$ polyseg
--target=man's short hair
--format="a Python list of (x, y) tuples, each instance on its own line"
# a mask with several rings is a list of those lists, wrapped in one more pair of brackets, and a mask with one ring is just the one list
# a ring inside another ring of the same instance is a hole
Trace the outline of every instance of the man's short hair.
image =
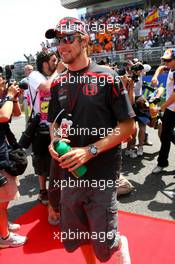
[(38, 71), (42, 73), (43, 73), (43, 63), (45, 62), (49, 62), (49, 61), (51, 57), (51, 56), (55, 54), (55, 52), (42, 51), (38, 53), (36, 59), (36, 66)]
[(28, 64), (26, 65), (25, 65), (24, 69), (27, 70), (33, 70), (33, 66), (29, 64)]

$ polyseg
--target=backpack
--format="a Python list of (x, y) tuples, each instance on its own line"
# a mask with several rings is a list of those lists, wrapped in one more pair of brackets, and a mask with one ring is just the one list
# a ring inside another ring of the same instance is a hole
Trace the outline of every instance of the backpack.
[(28, 164), (27, 155), (25, 151), (26, 150), (23, 150), (17, 142), (15, 136), (11, 130), (9, 125), (7, 122), (5, 125), (4, 123), (4, 128), (6, 137), (9, 144), (8, 147), (8, 166), (4, 168), (7, 172), (13, 176), (17, 176), (23, 174)]

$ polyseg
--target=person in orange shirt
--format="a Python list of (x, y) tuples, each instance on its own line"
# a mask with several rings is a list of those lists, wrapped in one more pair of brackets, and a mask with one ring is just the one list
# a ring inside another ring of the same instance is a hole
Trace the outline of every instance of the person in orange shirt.
[(105, 50), (108, 52), (112, 50), (112, 41), (108, 42), (105, 46)]

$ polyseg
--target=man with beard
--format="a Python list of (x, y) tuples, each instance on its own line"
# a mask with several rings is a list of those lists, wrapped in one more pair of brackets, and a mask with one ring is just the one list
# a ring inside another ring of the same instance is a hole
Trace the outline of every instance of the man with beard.
[[(52, 131), (51, 132), (52, 141), (49, 148), (51, 154), (54, 159), (58, 161), (60, 166), (63, 170), (62, 178), (67, 184), (61, 191), (61, 233), (67, 235), (63, 242), (66, 249), (71, 252), (80, 246), (87, 264), (92, 264), (96, 263), (96, 257), (103, 262), (107, 262), (116, 251), (117, 254), (116, 259), (116, 263), (124, 263), (130, 264), (130, 259), (127, 241), (126, 237), (120, 236), (117, 230), (117, 206), (116, 181), (119, 177), (121, 164), (121, 142), (127, 138), (133, 133), (134, 127), (134, 113), (128, 98), (127, 92), (113, 70), (109, 68), (100, 66), (94, 63), (88, 58), (87, 49), (89, 37), (85, 29), (85, 25), (78, 19), (69, 17), (61, 19), (55, 29), (51, 29), (46, 32), (46, 38), (54, 38), (58, 47), (58, 51), (63, 62), (67, 64), (67, 71), (54, 81), (51, 88), (51, 100), (49, 104), (48, 120), (51, 124)], [(60, 157), (54, 149), (54, 142), (58, 140), (52, 129), (58, 130), (59, 135), (63, 136), (62, 140), (69, 142), (72, 148), (69, 152)], [(81, 183), (86, 182), (89, 186), (79, 186), (80, 179), (73, 176), (72, 172), (84, 164), (87, 166), (87, 172), (81, 179)], [(104, 181), (106, 187), (101, 191), (99, 182)], [(70, 179), (74, 182), (74, 186), (69, 186)], [(70, 231), (75, 237), (73, 240), (69, 235)], [(104, 135), (101, 134), (103, 129)], [(92, 183), (96, 183), (95, 187)], [(104, 235), (103, 240), (101, 235)], [(111, 184), (109, 187), (109, 180)]]

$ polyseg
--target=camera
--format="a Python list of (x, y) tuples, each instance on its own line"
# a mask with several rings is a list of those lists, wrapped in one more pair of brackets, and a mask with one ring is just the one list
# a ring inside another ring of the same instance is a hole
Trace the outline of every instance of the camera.
[(140, 76), (140, 72), (139, 74), (138, 72), (143, 70), (144, 68), (144, 67), (141, 63), (137, 63), (133, 65), (132, 65), (130, 69), (132, 72), (132, 73), (131, 77), (134, 82), (138, 82), (138, 77)]
[(21, 148), (23, 148), (27, 149), (30, 145), (32, 143), (32, 139), (36, 130), (37, 127), (40, 121), (40, 115), (39, 113), (37, 114), (32, 118), (30, 119), (32, 120), (28, 121), (28, 125), (25, 131), (23, 132), (21, 137), (18, 143), (19, 144)]
[(4, 186), (7, 182), (6, 176), (5, 178), (1, 173), (0, 175), (0, 187)]
[[(28, 81), (26, 80), (22, 80), (18, 82), (15, 83), (19, 86), (19, 88), (22, 90), (27, 90), (28, 88)], [(11, 79), (8, 83), (8, 87), (9, 87), (14, 83), (12, 82), (16, 81)]]
[(28, 88), (28, 81), (24, 80), (22, 80), (18, 82), (18, 84), (19, 88), (23, 90), (27, 90)]
[(137, 72), (143, 70), (144, 68), (144, 67), (141, 63), (137, 63), (131, 66), (131, 71)]

